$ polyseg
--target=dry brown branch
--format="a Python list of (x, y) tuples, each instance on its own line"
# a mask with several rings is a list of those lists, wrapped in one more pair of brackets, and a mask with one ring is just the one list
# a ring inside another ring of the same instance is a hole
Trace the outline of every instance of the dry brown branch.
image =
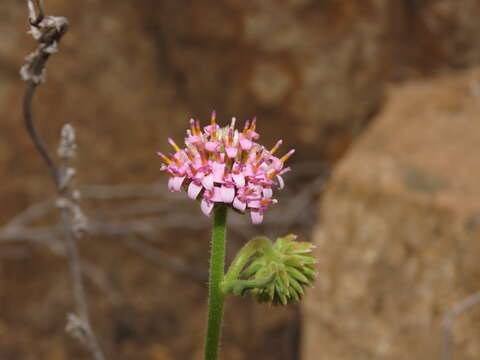
[(5, 225), (5, 229), (15, 229), (26, 225), (36, 220), (45, 216), (55, 208), (55, 199), (51, 199), (33, 205), (29, 207), (14, 217)]
[[(60, 145), (58, 153), (63, 163), (60, 168), (56, 166), (43, 140), (36, 130), (32, 115), (32, 102), (37, 86), (45, 80), (45, 68), (50, 55), (58, 50), (58, 43), (68, 28), (68, 20), (63, 17), (45, 16), (41, 0), (27, 0), (29, 12), (30, 33), (38, 43), (37, 49), (26, 57), (26, 64), (22, 67), (20, 72), (23, 80), (27, 82), (23, 104), (24, 119), (26, 128), (36, 148), (46, 163), (56, 187), (58, 195), (56, 204), (60, 211), (62, 222), (62, 229), (67, 250), (67, 254), (72, 275), (75, 305), (77, 314), (68, 316), (67, 330), (80, 340), (90, 352), (94, 360), (103, 360), (104, 358), (96, 337), (91, 327), (83, 284), (81, 265), (75, 239), (81, 235), (85, 224), (85, 219), (78, 204), (78, 192), (71, 187), (71, 181), (75, 171), (69, 167), (69, 162), (75, 154), (75, 135), (73, 129), (70, 125), (63, 126)], [(12, 229), (16, 228), (20, 222), (18, 217), (16, 222), (10, 224)], [(31, 218), (28, 212), (24, 217)]]
[(82, 261), (82, 271), (85, 276), (94, 284), (108, 296), (110, 300), (114, 305), (118, 305), (122, 303), (123, 299), (119, 292), (105, 274), (106, 273), (95, 265), (87, 261)]
[[(58, 229), (50, 227), (22, 228), (16, 227), (13, 229), (0, 229), (0, 244), (2, 241), (5, 245), (9, 243), (21, 242), (38, 243), (49, 248), (54, 254), (59, 255), (66, 256), (65, 243), (59, 240), (58, 235)], [(119, 303), (121, 298), (118, 292), (113, 287), (106, 277), (103, 271), (93, 264), (87, 261), (82, 261), (82, 273), (86, 276), (101, 290), (110, 297), (111, 301), (116, 304)], [(2, 248), (2, 256), (4, 251)]]
[[(184, 228), (194, 230), (208, 228), (208, 218), (199, 215), (188, 199), (183, 196), (170, 195), (162, 184), (140, 184), (138, 185), (93, 185), (80, 187), (84, 202), (91, 200), (102, 200), (102, 205), (107, 205), (103, 210), (93, 210), (89, 215), (90, 220), (85, 230), (89, 234), (95, 236), (116, 236), (139, 235), (147, 237), (155, 237), (164, 229)], [(282, 210), (273, 207), (264, 220), (264, 228), (268, 229), (272, 228), (279, 232), (279, 226), (286, 229), (296, 224), (312, 227), (317, 207), (317, 199), (327, 178), (322, 174), (315, 177), (303, 186), (301, 192), (294, 194), (281, 194)], [(21, 239), (38, 242), (52, 240), (49, 232), (58, 232), (59, 224), (44, 228), (35, 227), (31, 232), (29, 224), (40, 220), (50, 213), (54, 207), (54, 200), (47, 200), (31, 206), (16, 216), (0, 229), (0, 241), (15, 241)], [(231, 216), (230, 223), (232, 230), (244, 235), (252, 232), (254, 228), (250, 223), (248, 216)], [(128, 199), (122, 204), (115, 203), (111, 207), (107, 201)], [(135, 200), (136, 193), (141, 198), (153, 199), (157, 196), (158, 200)], [(309, 166), (304, 168), (312, 171)]]
[[(185, 260), (177, 258), (172, 261), (166, 254), (148, 243), (159, 243), (165, 230), (184, 229), (194, 231), (208, 229), (209, 219), (199, 214), (193, 203), (183, 194), (169, 193), (166, 189), (166, 183), (147, 184), (105, 185), (88, 185), (80, 187), (83, 201), (87, 205), (92, 202), (88, 225), (85, 229), (87, 235), (102, 238), (114, 238), (123, 239), (120, 243), (152, 263), (181, 276), (197, 281), (202, 281), (201, 271), (192, 268)], [(307, 232), (316, 220), (317, 201), (327, 177), (322, 164), (316, 163), (302, 163), (295, 165), (295, 175), (303, 179), (303, 185), (300, 192), (286, 190), (279, 193), (283, 211), (274, 207), (265, 218), (262, 231), (279, 234), (283, 231), (291, 231), (292, 227), (300, 226)], [(62, 223), (41, 227), (30, 224), (43, 223), (54, 207), (54, 200), (52, 199), (31, 206), (10, 220), (5, 227), (0, 228), (0, 242), (30, 241), (48, 246), (58, 255), (65, 256), (65, 246), (59, 240)], [(229, 225), (232, 240), (238, 240), (238, 245), (255, 234), (258, 229), (252, 225), (248, 216), (239, 216), (232, 214)], [(96, 274), (84, 270), (83, 272), (94, 284), (111, 297), (114, 302), (121, 301), (115, 294), (102, 270), (98, 267)]]
[(443, 320), (444, 344), (442, 356), (442, 360), (453, 360), (453, 350), (454, 346), (453, 341), (453, 334), (452, 330), (455, 318), (460, 314), (469, 310), (476, 305), (480, 303), (480, 291), (478, 291), (473, 294), (467, 297), (453, 305), (451, 309), (445, 314)]
[(173, 271), (186, 277), (204, 284), (207, 282), (208, 276), (207, 271), (203, 269), (199, 269), (189, 264), (185, 261), (174, 257), (170, 255), (165, 255), (154, 247), (136, 238), (130, 237), (124, 237), (123, 242), (129, 249), (141, 255), (146, 259), (159, 266)]
[(38, 48), (26, 57), (26, 64), (21, 68), (20, 72), (22, 79), (26, 81), (27, 85), (24, 96), (23, 107), (25, 126), (35, 145), (37, 150), (44, 160), (57, 186), (58, 186), (59, 177), (58, 170), (55, 166), (46, 146), (36, 130), (32, 115), (32, 102), (36, 87), (45, 80), (45, 70), (46, 64), (51, 54), (57, 52), (59, 42), (68, 29), (68, 22), (66, 18), (49, 16), (45, 17), (42, 5), (42, 0), (27, 0), (29, 12), (30, 33), (38, 43)]

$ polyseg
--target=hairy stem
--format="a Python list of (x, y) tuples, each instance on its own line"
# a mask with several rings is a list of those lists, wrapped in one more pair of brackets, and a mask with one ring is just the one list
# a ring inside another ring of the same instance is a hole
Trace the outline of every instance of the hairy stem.
[(209, 285), (208, 318), (207, 332), (205, 346), (205, 360), (217, 360), (219, 349), (221, 333), (221, 327), (223, 318), (224, 300), (224, 296), (221, 290), (221, 284), (224, 276), (225, 254), (225, 243), (226, 229), (227, 207), (223, 204), (218, 204), (214, 210), (213, 230), (212, 235), (210, 264)]
[(251, 261), (252, 257), (260, 251), (271, 250), (272, 244), (268, 238), (264, 237), (256, 237), (245, 244), (241, 250), (237, 254), (235, 258), (231, 264), (224, 278), (223, 285), (224, 290), (228, 289), (230, 282), (237, 281), (241, 272), (247, 264)]

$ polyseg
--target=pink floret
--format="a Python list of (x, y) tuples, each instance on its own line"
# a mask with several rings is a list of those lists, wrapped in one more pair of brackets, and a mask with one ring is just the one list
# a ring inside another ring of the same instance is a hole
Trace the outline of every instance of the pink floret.
[(209, 217), (215, 203), (226, 203), (236, 210), (242, 212), (250, 211), (251, 219), (254, 224), (260, 224), (263, 220), (264, 213), (271, 204), (275, 204), (277, 200), (273, 198), (273, 188), (283, 189), (284, 184), (282, 175), (291, 169), (283, 167), (285, 162), (293, 153), (293, 149), (279, 159), (274, 154), (282, 142), (278, 141), (270, 151), (254, 141), (260, 136), (255, 130), (256, 124), (256, 119), (246, 122), (243, 131), (235, 130), (235, 119), (227, 126), (222, 128), (215, 122), (216, 114), (212, 113), (211, 124), (201, 129), (199, 121), (191, 120), (185, 141), (186, 148), (180, 149), (172, 139), (167, 139), (176, 152), (168, 157), (161, 153), (157, 153), (165, 162), (161, 169), (169, 174), (168, 188), (172, 191), (178, 192), (184, 189), (190, 198), (200, 200), (202, 212)]

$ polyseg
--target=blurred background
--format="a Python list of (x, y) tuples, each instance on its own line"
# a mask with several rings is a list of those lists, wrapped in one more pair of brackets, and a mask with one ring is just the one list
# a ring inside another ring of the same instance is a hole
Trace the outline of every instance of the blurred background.
[[(213, 108), (225, 123), (234, 115), (241, 123), (256, 115), (263, 145), (269, 147), (282, 137), (285, 151), (296, 148), (285, 190), (278, 194), (279, 203), (266, 214), (264, 225), (253, 227), (246, 216), (231, 215), (228, 251), (229, 260), (249, 236), (264, 234), (274, 238), (292, 231), (317, 244), (319, 279), (301, 307), (268, 307), (243, 298), (228, 298), (223, 346), (223, 359), (305, 359), (438, 359), (453, 350), (456, 359), (480, 359), (480, 309), (468, 307), (452, 321), (452, 346), (445, 345), (442, 321), (452, 306), (480, 289), (480, 192), (478, 182), (480, 139), (479, 108), (480, 84), (480, 1), (474, 0), (202, 0), (44, 1), (47, 14), (67, 16), (71, 27), (47, 67), (47, 82), (39, 88), (34, 101), (34, 118), (52, 152), (57, 147), (61, 125), (69, 121), (76, 129), (78, 139), (77, 182), (83, 196), (82, 207), (90, 223), (88, 234), (79, 244), (94, 328), (109, 359), (201, 359), (206, 302), (206, 284), (210, 222), (186, 196), (168, 193), (156, 151), (168, 151), (167, 136), (181, 142), (190, 116), (207, 122)], [(21, 104), (25, 84), (19, 78), (19, 68), (36, 45), (28, 34), (26, 1), (2, 0), (0, 6), (0, 360), (36, 360), (89, 359), (88, 353), (64, 332), (66, 314), (73, 311), (71, 283), (54, 203), (55, 189), (43, 163), (23, 127)]]

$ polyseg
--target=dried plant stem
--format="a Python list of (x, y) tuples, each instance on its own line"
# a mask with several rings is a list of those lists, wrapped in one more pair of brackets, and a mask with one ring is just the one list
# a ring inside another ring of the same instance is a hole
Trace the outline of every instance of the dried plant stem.
[[(65, 240), (67, 249), (67, 253), (73, 284), (73, 288), (76, 311), (79, 321), (73, 326), (78, 326), (80, 339), (87, 347), (95, 360), (105, 360), (97, 339), (92, 329), (90, 322), (88, 307), (85, 294), (82, 275), (82, 270), (79, 253), (76, 245), (75, 238), (70, 226), (65, 228)], [(68, 224), (70, 221), (70, 216), (65, 208), (61, 210), (64, 224)], [(70, 325), (70, 330), (74, 332), (78, 329), (73, 328), (71, 323), (67, 325), (67, 330)]]
[(45, 16), (41, 0), (27, 0), (29, 11), (30, 33), (38, 42), (38, 48), (26, 57), (27, 63), (21, 68), (21, 76), (27, 83), (23, 101), (23, 109), (25, 126), (38, 151), (46, 163), (56, 187), (57, 193), (57, 205), (60, 211), (68, 258), (72, 277), (76, 314), (68, 316), (67, 330), (79, 339), (88, 349), (95, 360), (104, 360), (104, 357), (90, 323), (86, 298), (83, 284), (81, 264), (75, 240), (82, 235), (85, 225), (85, 219), (78, 204), (78, 191), (70, 187), (75, 170), (69, 167), (69, 160), (75, 155), (75, 134), (73, 128), (67, 124), (62, 130), (59, 154), (63, 164), (60, 168), (56, 166), (44, 142), (35, 127), (32, 114), (32, 102), (37, 86), (44, 81), (45, 66), (50, 55), (57, 51), (58, 43), (68, 28), (68, 20), (62, 17)]
[[(72, 320), (70, 317), (70, 322), (67, 328), (81, 340), (89, 350), (95, 360), (105, 360), (99, 345), (98, 341), (91, 327), (88, 312), (88, 308), (83, 283), (81, 264), (76, 244), (74, 226), (72, 222), (70, 210), (68, 206), (59, 206), (64, 230), (64, 237), (67, 249), (67, 255), (72, 277), (75, 305), (78, 319)], [(65, 186), (66, 178), (66, 174), (62, 174), (55, 165), (42, 139), (36, 131), (32, 118), (31, 105), (36, 86), (33, 81), (29, 81), (24, 96), (24, 116), (27, 129), (36, 147), (46, 162), (55, 184), (60, 199), (64, 198), (67, 187)]]
[(471, 309), (471, 308), (480, 303), (480, 290), (465, 298), (452, 306), (452, 307), (444, 316), (443, 321), (444, 343), (442, 360), (451, 360), (454, 358), (453, 353), (454, 344), (453, 343), (453, 337), (452, 330), (454, 319), (460, 314)]
[(227, 207), (223, 204), (218, 204), (214, 210), (214, 215), (212, 236), (210, 265), (209, 286), (208, 317), (207, 332), (205, 346), (205, 360), (217, 360), (218, 356), (221, 334), (221, 327), (223, 319), (224, 300), (224, 296), (221, 290), (221, 284), (224, 275), (225, 257), (225, 245), (226, 229)]
[(54, 164), (45, 144), (42, 139), (38, 134), (35, 127), (34, 123), (32, 119), (32, 101), (34, 93), (38, 84), (36, 84), (33, 80), (29, 80), (26, 87), (24, 96), (23, 105), (23, 109), (25, 125), (28, 132), (33, 141), (35, 146), (37, 150), (45, 161), (57, 188), (59, 185), (58, 181), (59, 177), (58, 170)]

